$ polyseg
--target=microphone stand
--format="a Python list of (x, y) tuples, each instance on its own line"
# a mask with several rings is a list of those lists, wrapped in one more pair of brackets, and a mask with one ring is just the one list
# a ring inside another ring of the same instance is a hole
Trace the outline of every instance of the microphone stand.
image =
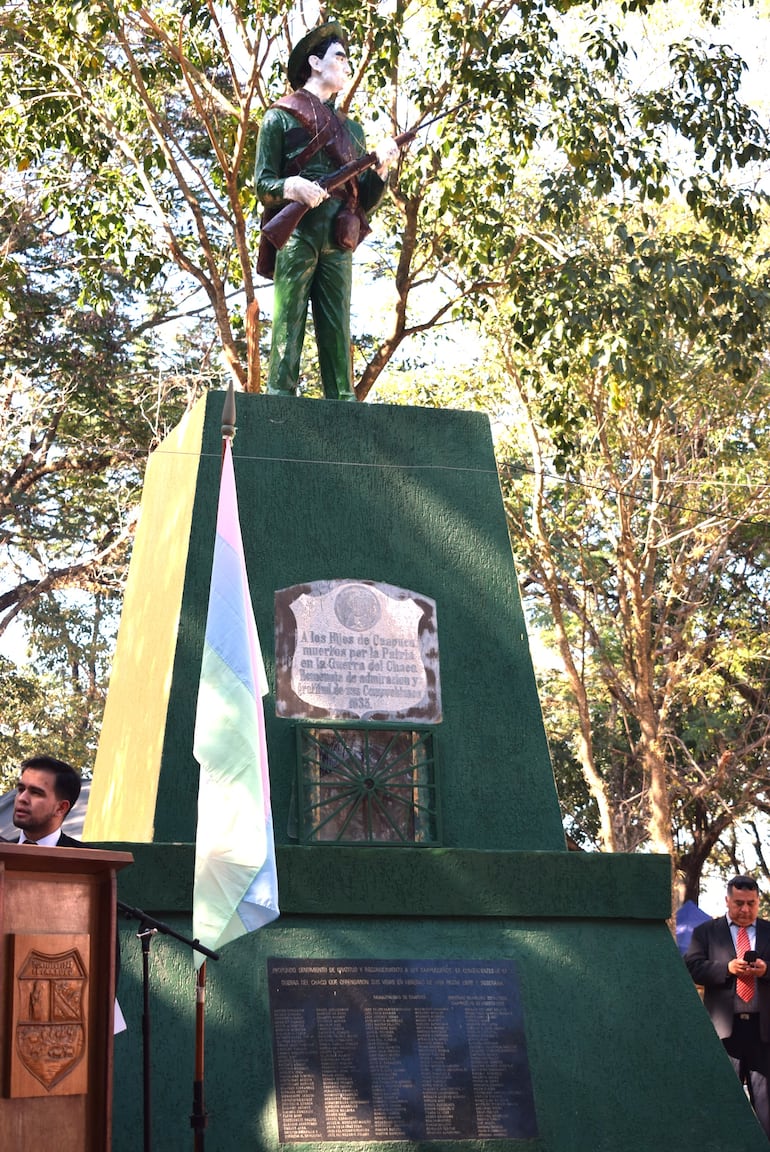
[[(158, 920), (139, 908), (130, 906), (118, 900), (117, 908), (128, 919), (135, 919), (139, 921), (138, 937), (142, 944), (143, 1012), (142, 1018), (143, 1058), (144, 1152), (151, 1152), (152, 1147), (151, 1130), (151, 1067), (150, 1054), (151, 1024), (149, 986), (149, 956), (151, 938), (160, 932), (173, 937), (194, 950), (213, 960), (219, 960), (219, 954), (209, 949), (198, 941), (181, 935), (164, 922)], [(190, 1122), (201, 1141), (196, 1147), (203, 1148), (201, 1130), (206, 1126), (206, 1115), (203, 1103), (203, 1085), (196, 1080), (194, 1084), (194, 1112)], [(196, 1071), (203, 1063), (196, 1060)]]

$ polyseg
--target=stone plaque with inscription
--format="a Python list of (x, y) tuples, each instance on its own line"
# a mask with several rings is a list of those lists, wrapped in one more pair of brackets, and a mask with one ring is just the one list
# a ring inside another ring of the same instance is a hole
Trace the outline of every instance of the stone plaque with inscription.
[(436, 608), (433, 599), (391, 585), (369, 581), (337, 580), (312, 582), (279, 590), (275, 595), (276, 659), (276, 713), (292, 718), (388, 721), (407, 719), (423, 723), (438, 723), (441, 719), (441, 705)]
[(268, 960), (279, 1142), (508, 1140), (536, 1138), (537, 1128), (517, 975), (511, 960), (324, 960), (280, 958)]

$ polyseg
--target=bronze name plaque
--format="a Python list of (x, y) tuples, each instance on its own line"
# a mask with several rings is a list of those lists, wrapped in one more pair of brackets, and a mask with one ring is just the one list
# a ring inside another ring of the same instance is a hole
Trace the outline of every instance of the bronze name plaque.
[(269, 958), (268, 962), (275, 1082), (280, 1142), (509, 1140), (536, 1138), (537, 1130), (517, 975), (512, 961), (442, 960), (326, 960)]

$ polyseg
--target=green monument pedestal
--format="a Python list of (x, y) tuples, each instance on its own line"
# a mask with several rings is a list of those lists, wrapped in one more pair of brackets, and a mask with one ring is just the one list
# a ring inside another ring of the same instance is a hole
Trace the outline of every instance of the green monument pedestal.
[[(275, 692), (275, 592), (335, 580), (400, 589), (435, 602), (441, 721), (346, 719), (337, 733), (419, 730), (430, 752), (430, 780), (414, 777), (415, 844), (392, 831), (367, 834), (365, 823), (330, 822), (327, 843), (313, 822), (330, 759), (317, 760), (307, 784), (306, 735), (324, 727), (324, 718), (286, 715), (285, 701), (265, 698), (281, 919), (229, 945), (208, 969), (206, 1080), (207, 1150), (350, 1149), (541, 1149), (546, 1152), (760, 1151), (766, 1144), (666, 927), (671, 905), (669, 859), (566, 852), (487, 420), (478, 414), (240, 395), (233, 452), (243, 535), (257, 625), (271, 685)], [(216, 518), (223, 395), (207, 395), (153, 456), (148, 474), (86, 826), (86, 837), (133, 851), (135, 866), (120, 877), (120, 897), (189, 935), (198, 771), (192, 741)], [(186, 1147), (193, 1075), (194, 976), (191, 957), (170, 937), (155, 943), (152, 976), (155, 1129), (164, 1150)], [(116, 1041), (115, 1151), (134, 1149), (141, 1124), (140, 949), (127, 931), (120, 998), (130, 1030)], [(418, 818), (427, 788), (431, 820)], [(330, 646), (328, 635), (307, 662)]]

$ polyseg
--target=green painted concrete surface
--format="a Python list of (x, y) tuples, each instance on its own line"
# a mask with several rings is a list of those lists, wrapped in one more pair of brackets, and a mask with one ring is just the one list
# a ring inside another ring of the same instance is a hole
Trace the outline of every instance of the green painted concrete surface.
[[(238, 395), (235, 473), (256, 618), (271, 683), (274, 671), (273, 591), (306, 581), (350, 578), (394, 584), (433, 598), (437, 605), (444, 720), (438, 727), (442, 844), (439, 848), (298, 846), (289, 833), (296, 753), (293, 723), (275, 717), (272, 696), (265, 700), (282, 918), (227, 947), (208, 969), (206, 1065), (207, 1152), (278, 1152), (266, 970), (267, 958), (513, 960), (520, 982), (539, 1133), (537, 1140), (371, 1144), (371, 1152), (513, 1152), (523, 1146), (537, 1152), (759, 1152), (767, 1146), (669, 934), (670, 864), (667, 858), (590, 855), (566, 851), (487, 419), (472, 413)], [(112, 843), (135, 854), (135, 864), (119, 876), (119, 896), (189, 936), (198, 769), (191, 748), (216, 516), (223, 395), (210, 394), (184, 433), (185, 478), (177, 494), (157, 468), (145, 491), (142, 519), (151, 532), (186, 498), (177, 520), (187, 553), (182, 587), (163, 591), (180, 608), (173, 662), (162, 672), (167, 699), (157, 779), (153, 843)], [(153, 1146), (162, 1152), (191, 1148), (195, 991), (192, 957), (175, 938), (159, 934), (151, 947)], [(135, 1152), (142, 1133), (142, 1020), (141, 948), (132, 924), (124, 924), (120, 998), (130, 1029), (115, 1040), (114, 1152)], [(126, 705), (110, 737), (128, 767), (146, 756)], [(369, 1144), (285, 1145), (294, 1152), (367, 1152)], [(125, 800), (133, 785), (129, 771), (108, 785)]]
[[(438, 727), (443, 843), (452, 847), (563, 850), (565, 846), (496, 469), (488, 420), (481, 414), (385, 406), (296, 402), (279, 397), (239, 396), (233, 452), (244, 542), (257, 624), (270, 679), (274, 683), (273, 597), (275, 590), (312, 579), (368, 579), (394, 584), (434, 598), (437, 608), (444, 720)], [(170, 842), (194, 839), (197, 767), (181, 734), (192, 733), (216, 514), (222, 394), (207, 396), (198, 480), (155, 819), (155, 841)], [(273, 697), (266, 698), (276, 839), (286, 843), (295, 755), (293, 723), (275, 717)], [(169, 501), (168, 491), (146, 491), (145, 501)]]
[[(638, 919), (638, 908), (620, 914), (597, 868), (567, 885), (578, 907), (594, 909), (594, 916), (564, 915), (550, 901), (560, 902), (557, 887), (546, 883), (540, 907), (532, 905), (514, 915), (451, 916), (311, 915), (286, 910), (277, 922), (226, 947), (219, 961), (207, 964), (206, 1093), (210, 1118), (205, 1140), (208, 1152), (278, 1152), (266, 970), (268, 956), (332, 959), (513, 959), (519, 976), (539, 1132), (537, 1141), (291, 1144), (292, 1152), (397, 1152), (445, 1149), (449, 1152), (514, 1152), (523, 1147), (541, 1152), (759, 1152), (767, 1143), (751, 1112), (664, 922), (658, 917)], [(188, 1147), (194, 1039), (194, 977), (189, 952), (173, 938), (160, 935), (153, 941), (151, 964), (153, 1095), (156, 1147), (166, 1152)], [(124, 928), (120, 999), (131, 1028), (116, 1040), (115, 1152), (133, 1152), (141, 1126), (141, 952), (139, 942)], [(120, 896), (130, 904), (159, 890), (169, 906), (152, 912), (184, 934), (190, 933), (190, 916), (178, 906), (189, 902), (192, 846), (136, 846), (136, 865), (120, 877)], [(625, 875), (631, 891), (643, 892), (643, 880), (656, 877), (648, 858), (633, 857)], [(546, 854), (532, 853), (522, 862), (541, 876), (549, 872)], [(580, 865), (576, 854), (568, 854), (562, 876)], [(600, 865), (608, 878), (619, 858), (610, 857)]]

